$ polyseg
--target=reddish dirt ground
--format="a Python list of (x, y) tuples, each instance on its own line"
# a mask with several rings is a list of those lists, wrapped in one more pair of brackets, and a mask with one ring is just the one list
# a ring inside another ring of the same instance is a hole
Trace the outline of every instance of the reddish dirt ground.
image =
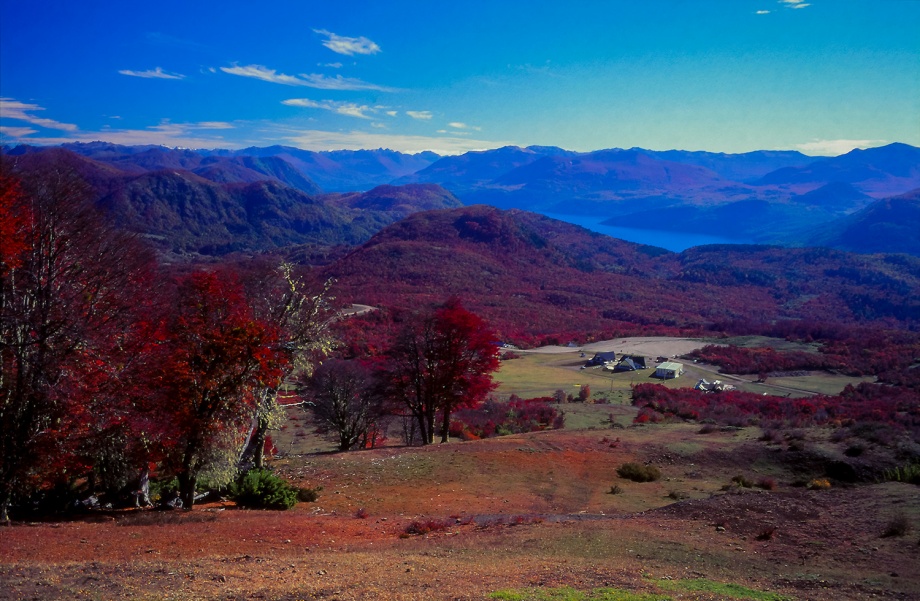
[[(289, 457), (276, 461), (276, 469), (304, 485), (323, 485), (319, 500), (286, 512), (237, 510), (231, 506), (202, 506), (190, 512), (127, 511), (92, 515), (68, 521), (18, 524), (0, 530), (0, 599), (485, 599), (495, 590), (569, 586), (585, 591), (604, 586), (667, 595), (674, 599), (717, 599), (713, 594), (667, 591), (667, 581), (700, 577), (778, 593), (789, 599), (920, 599), (920, 545), (916, 528), (905, 537), (880, 537), (891, 517), (901, 514), (920, 525), (920, 496), (917, 487), (900, 483), (866, 484), (810, 490), (790, 486), (796, 477), (753, 432), (729, 432), (703, 436), (686, 426), (548, 432), (417, 449), (387, 448), (367, 452)], [(662, 468), (663, 480), (640, 485), (616, 478), (615, 467), (628, 460), (651, 461)], [(734, 474), (773, 475), (779, 484), (773, 492), (745, 489), (721, 490)], [(404, 534), (411, 521), (429, 518), (449, 521), (449, 527), (420, 537)], [(621, 486), (621, 494), (609, 494), (613, 484)], [(368, 517), (355, 516), (362, 507)]]

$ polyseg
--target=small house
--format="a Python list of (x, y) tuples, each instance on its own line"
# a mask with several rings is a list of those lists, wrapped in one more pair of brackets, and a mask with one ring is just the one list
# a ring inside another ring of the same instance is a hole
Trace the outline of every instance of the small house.
[(622, 357), (614, 369), (614, 371), (635, 371), (645, 369), (647, 368), (646, 359), (645, 357), (632, 355), (627, 355)]
[(683, 374), (684, 370), (682, 363), (672, 362), (666, 362), (657, 366), (655, 374), (655, 377), (663, 379), (673, 379), (678, 377)]
[(602, 366), (608, 363), (614, 362), (616, 360), (616, 356), (615, 352), (598, 352), (590, 360), (585, 363), (584, 367), (589, 367)]

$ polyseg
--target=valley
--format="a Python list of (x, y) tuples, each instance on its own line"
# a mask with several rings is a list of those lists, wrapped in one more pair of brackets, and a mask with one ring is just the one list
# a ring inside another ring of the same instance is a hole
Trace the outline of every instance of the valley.
[[(78, 382), (73, 403), (86, 396), (117, 437), (124, 422), (148, 435), (169, 423), (171, 396), (191, 365), (157, 347), (177, 344), (196, 308), (223, 302), (237, 325), (226, 336), (265, 323), (282, 324), (259, 335), (298, 331), (269, 312), (269, 300), (289, 289), (317, 304), (312, 362), (335, 360), (385, 367), (419, 315), (460, 304), (488, 324), (488, 345), (503, 344), (494, 387), (481, 404), (453, 414), (449, 444), (406, 445), (409, 416), (399, 403), (376, 417), (373, 436), (344, 453), (302, 402), (303, 384), (287, 379), (277, 402), (288, 406), (263, 433), (268, 470), (313, 498), (285, 512), (243, 509), (222, 484), (189, 511), (145, 510), (122, 505), (79, 512), (62, 510), (51, 491), (80, 498), (93, 490), (94, 461), (112, 457), (127, 480), (139, 457), (156, 457), (154, 484), (166, 488), (177, 471), (169, 437), (148, 446), (125, 439), (125, 456), (113, 457), (107, 436), (93, 437), (93, 413), (83, 412), (65, 446), (87, 438), (92, 446), (63, 451), (81, 476), (69, 476), (70, 464), (33, 466), (49, 480), (32, 491), (37, 505), (13, 504), (13, 526), (0, 529), (0, 598), (277, 599), (770, 599), (920, 599), (916, 532), (920, 519), (914, 472), (917, 461), (920, 259), (913, 250), (916, 191), (875, 201), (899, 186), (915, 185), (915, 169), (864, 174), (874, 155), (857, 153), (819, 168), (803, 155), (763, 153), (742, 157), (615, 150), (583, 155), (545, 147), (500, 149), (454, 157), (295, 152), (287, 147), (222, 153), (76, 144), (66, 148), (12, 149), (1, 157), (4, 174), (21, 182), (26, 194), (56, 206), (43, 187), (49, 181), (75, 192), (143, 267), (125, 288), (123, 315), (148, 311), (126, 327), (126, 347), (105, 347), (106, 336), (88, 338), (117, 365), (130, 365), (139, 387), (117, 374), (108, 389)], [(671, 249), (604, 236), (601, 214), (625, 205), (621, 223), (655, 237), (667, 230), (638, 229), (648, 216), (671, 215)], [(294, 370), (274, 355), (295, 348), (291, 344), (223, 354), (221, 362), (252, 352), (262, 367), (252, 386)], [(770, 220), (827, 242), (823, 247), (738, 244), (776, 235)], [(648, 368), (618, 372), (584, 365), (595, 352), (645, 357)], [(664, 381), (653, 377), (659, 357), (683, 364), (681, 377)], [(657, 474), (645, 483), (624, 477), (628, 465)], [(728, 385), (721, 393), (693, 390), (700, 380)], [(702, 238), (732, 219), (733, 237)], [(225, 322), (217, 319), (194, 334), (205, 339)], [(95, 301), (93, 294), (74, 294), (69, 303)], [(563, 206), (574, 224), (550, 217)], [(141, 361), (127, 361), (125, 348), (136, 349)], [(816, 181), (829, 172), (847, 183)], [(865, 176), (845, 175), (855, 161)], [(20, 270), (19, 254), (3, 262)], [(31, 219), (26, 210), (5, 223)], [(560, 189), (574, 194), (560, 205)]]

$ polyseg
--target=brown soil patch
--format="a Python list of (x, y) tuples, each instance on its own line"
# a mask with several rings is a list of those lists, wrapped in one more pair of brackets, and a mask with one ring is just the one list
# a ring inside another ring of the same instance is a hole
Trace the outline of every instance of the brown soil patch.
[[(289, 457), (275, 462), (278, 470), (304, 485), (324, 487), (317, 504), (301, 504), (289, 512), (249, 511), (217, 506), (200, 507), (191, 512), (120, 512), (61, 522), (20, 524), (0, 530), (0, 599), (484, 599), (498, 589), (565, 586), (586, 590), (603, 586), (666, 594), (675, 599), (713, 599), (709, 593), (668, 592), (658, 585), (668, 579), (703, 577), (783, 594), (791, 599), (920, 599), (920, 548), (917, 529), (905, 537), (881, 538), (886, 522), (899, 511), (920, 527), (920, 497), (915, 486), (891, 483), (814, 490), (791, 487), (795, 475), (752, 431), (696, 435), (697, 426), (683, 425), (572, 432), (558, 431), (417, 449), (389, 448), (366, 452)], [(663, 480), (641, 485), (616, 478), (615, 467), (632, 460), (654, 462), (663, 472)], [(720, 491), (736, 473), (768, 473), (781, 483), (776, 491)], [(448, 528), (423, 536), (404, 537), (406, 526), (416, 519), (452, 520)], [(677, 490), (691, 498), (677, 502), (667, 496)], [(622, 487), (622, 494), (608, 494), (613, 483)], [(361, 507), (369, 517), (355, 517)]]

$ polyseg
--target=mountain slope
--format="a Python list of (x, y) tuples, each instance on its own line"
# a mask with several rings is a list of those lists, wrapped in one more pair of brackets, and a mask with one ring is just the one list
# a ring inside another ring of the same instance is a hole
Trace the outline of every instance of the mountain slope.
[(429, 152), (414, 154), (407, 154), (384, 149), (372, 150), (348, 150), (316, 152), (285, 146), (274, 146), (263, 148), (249, 148), (237, 151), (223, 151), (221, 155), (264, 157), (272, 156), (285, 160), (323, 189), (332, 192), (367, 190), (379, 185), (386, 184), (425, 168), (439, 158), (436, 154)]
[[(522, 329), (532, 333), (593, 332), (614, 335), (643, 326), (645, 330), (675, 333), (685, 329), (696, 331), (732, 321), (768, 322), (777, 319), (824, 319), (830, 313), (842, 322), (856, 323), (888, 318), (917, 326), (920, 321), (920, 259), (861, 256), (825, 249), (786, 249), (762, 246), (708, 246), (678, 254), (620, 241), (529, 212), (473, 206), (457, 209), (418, 213), (386, 228), (326, 270), (326, 275), (337, 278), (338, 296), (344, 300), (412, 309), (455, 294), (496, 324), (506, 337), (523, 336)], [(380, 273), (400, 275), (381, 279)]]
[(395, 213), (403, 217), (415, 212), (459, 207), (463, 205), (455, 196), (445, 189), (435, 184), (408, 184), (403, 186), (384, 185), (376, 187), (369, 191), (361, 193), (344, 194), (334, 198), (335, 203), (355, 209), (390, 212)]
[(906, 194), (877, 201), (858, 212), (813, 231), (802, 239), (802, 243), (809, 246), (827, 246), (859, 253), (908, 253), (916, 256), (920, 255), (920, 188)]
[(809, 186), (814, 187), (833, 182), (842, 182), (852, 184), (855, 188), (868, 195), (879, 198), (903, 192), (920, 186), (920, 148), (898, 143), (893, 143), (886, 146), (862, 150), (858, 149), (837, 157), (820, 160), (803, 167), (787, 167), (765, 175), (758, 183), (768, 185)]

